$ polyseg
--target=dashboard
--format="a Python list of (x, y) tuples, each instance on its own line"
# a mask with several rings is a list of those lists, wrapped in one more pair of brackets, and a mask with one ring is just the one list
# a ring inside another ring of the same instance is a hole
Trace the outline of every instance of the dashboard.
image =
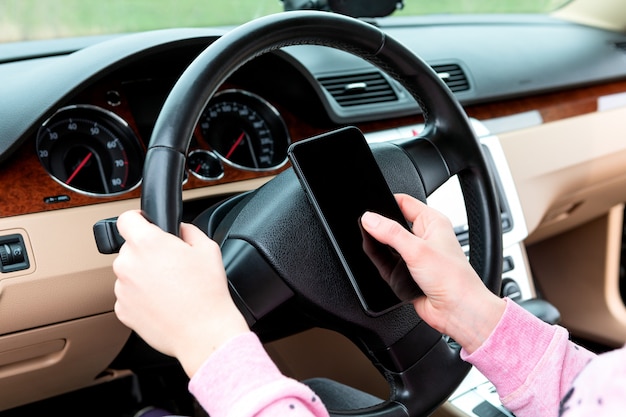
[[(12, 98), (0, 110), (9, 123), (3, 123), (0, 138), (0, 163), (17, 151), (22, 151), (23, 169), (3, 169), (6, 199), (1, 215), (6, 216), (98, 203), (104, 197), (136, 198), (141, 177), (142, 160), (158, 111), (170, 88), (189, 62), (222, 32), (214, 30), (169, 30), (108, 39), (92, 38), (54, 43), (48, 57), (41, 57), (39, 43), (4, 46), (0, 77), (15, 81), (3, 86), (3, 96)], [(186, 189), (190, 189), (277, 174), (286, 164), (286, 148), (291, 141), (317, 134), (331, 127), (358, 123), (365, 132), (385, 129), (384, 119), (404, 126), (421, 121), (419, 105), (391, 77), (350, 55), (328, 48), (303, 46), (286, 48), (284, 52), (263, 56), (243, 67), (203, 111), (192, 139)], [(466, 107), (469, 115), (487, 121), (497, 133), (502, 126), (516, 127), (549, 121), (559, 113), (553, 111), (568, 102), (567, 117), (584, 112), (584, 101), (592, 101), (594, 95), (608, 96), (623, 89), (619, 84), (601, 85), (624, 77), (622, 35), (542, 17), (512, 22), (487, 16), (478, 21), (456, 17), (452, 23), (443, 18), (422, 26), (420, 20), (392, 19), (382, 26), (430, 63)], [(548, 110), (536, 117), (537, 102), (515, 100), (515, 107), (489, 105), (495, 100), (511, 100), (532, 93), (535, 100), (547, 100)], [(493, 50), (491, 30), (499, 30), (509, 41), (503, 53), (486, 55), (473, 50)], [(536, 42), (519, 42), (531, 26), (531, 36), (545, 40), (539, 49)], [(597, 43), (595, 48), (579, 48), (580, 40)], [(437, 29), (437, 47), (425, 41)], [(559, 92), (567, 85), (567, 95), (575, 94), (576, 104)], [(30, 100), (25, 91), (37, 92), (38, 100)], [(502, 116), (517, 115), (499, 123), (495, 125)], [(60, 187), (44, 179), (49, 175)], [(558, 48), (558, 59), (550, 52)]]
[[(24, 169), (3, 170), (4, 174), (26, 172), (37, 174), (3, 180), (10, 201), (22, 201), (19, 206), (3, 205), (3, 216), (42, 211), (92, 204), (111, 197), (136, 198), (141, 179), (142, 161), (161, 104), (185, 66), (221, 32), (206, 30), (170, 30), (106, 40), (86, 38), (81, 48), (67, 55), (65, 48), (78, 47), (61, 41), (51, 57), (38, 57), (37, 42), (13, 56), (5, 55), (0, 76), (16, 81), (4, 87), (11, 98), (1, 110), (11, 123), (4, 123), (0, 138), (0, 162), (17, 150), (22, 150)], [(331, 127), (357, 123), (365, 133), (386, 128), (384, 120), (406, 126), (420, 121), (420, 107), (392, 78), (351, 55), (328, 48), (301, 46), (258, 58), (233, 75), (200, 116), (190, 147), (185, 190), (277, 174), (286, 165), (286, 149), (291, 141), (311, 136)], [(430, 26), (420, 26), (420, 21), (391, 20), (384, 28), (427, 60), (452, 89), (471, 115), (487, 121), (498, 133), (497, 119), (515, 113), (517, 122), (533, 124), (550, 121), (527, 114), (537, 109), (533, 102), (516, 101), (517, 106), (527, 105), (529, 109), (501, 106), (497, 110), (488, 102), (513, 99), (522, 94), (558, 92), (564, 86), (585, 86), (623, 78), (621, 38), (613, 33), (538, 17), (515, 23), (487, 17), (479, 22), (457, 17), (454, 22), (429, 20)], [(499, 26), (508, 40), (506, 55), (494, 54), (487, 59), (478, 53), (461, 52), (464, 43), (489, 49), (491, 25)], [(518, 38), (530, 25), (537, 39), (549, 39), (540, 50), (529, 49), (530, 42), (519, 43)], [(588, 51), (596, 56), (580, 57), (576, 39), (594, 39), (603, 48)], [(423, 41), (437, 28), (437, 48)], [(57, 183), (42, 187), (41, 174), (45, 173)], [(41, 99), (33, 101), (21, 91), (37, 91)], [(468, 39), (458, 39), (459, 26), (465, 27)], [(549, 51), (558, 47), (561, 55), (557, 61)], [(497, 72), (489, 71), (493, 59), (497, 59)], [(578, 62), (560, 58), (574, 53)], [(568, 117), (580, 111), (570, 107)], [(498, 126), (511, 125), (513, 117)], [(420, 36), (412, 36), (417, 24)], [(577, 64), (576, 72), (566, 69)], [(611, 95), (610, 89), (597, 94)], [(560, 97), (544, 95), (545, 100)], [(30, 190), (26, 196), (20, 190)]]
[[(54, 109), (53, 113), (36, 127), (26, 160), (38, 174), (45, 173), (57, 183), (38, 192), (32, 192), (39, 180), (32, 176), (33, 184), (23, 185), (24, 179), (6, 182), (15, 186), (11, 193), (29, 189), (28, 195), (19, 198), (23, 203), (27, 197), (30, 212), (78, 206), (108, 199), (136, 197), (141, 180), (143, 161), (154, 122), (170, 88), (184, 67), (176, 67), (162, 61), (172, 57), (163, 54), (153, 63), (140, 62), (139, 67), (168, 67), (167, 71), (143, 72), (141, 68), (127, 67), (86, 88), (64, 104)], [(298, 131), (288, 131), (286, 119), (291, 121), (296, 117), (286, 109), (290, 102), (277, 103), (281, 111), (260, 94), (267, 95), (264, 91), (257, 92), (237, 81), (238, 76), (248, 80), (251, 86), (258, 84), (248, 78), (247, 72), (256, 72), (258, 77), (269, 68), (277, 68), (271, 61), (278, 58), (268, 57), (246, 68), (208, 104), (200, 116), (189, 150), (188, 167), (185, 178), (186, 188), (196, 188), (277, 174), (287, 163), (287, 149), (293, 135), (303, 135)], [(183, 62), (188, 63), (199, 51), (199, 47), (187, 48)], [(4, 215), (25, 214), (21, 206), (13, 213), (5, 205)], [(266, 79), (269, 88), (279, 88), (278, 84), (270, 87), (271, 79), (277, 77), (269, 75)], [(141, 78), (135, 74), (141, 70)], [(202, 48), (208, 44), (201, 42)]]

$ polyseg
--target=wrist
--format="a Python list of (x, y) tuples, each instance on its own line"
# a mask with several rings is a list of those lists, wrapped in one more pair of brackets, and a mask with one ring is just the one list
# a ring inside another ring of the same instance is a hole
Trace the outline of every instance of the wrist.
[(177, 351), (175, 356), (181, 364), (186, 374), (191, 378), (197, 371), (209, 358), (214, 353), (231, 340), (239, 335), (250, 332), (250, 330), (242, 316), (236, 315), (229, 317), (222, 317), (218, 322), (212, 321), (203, 326), (195, 326), (181, 338)]
[(446, 333), (464, 348), (468, 353), (472, 353), (482, 345), (491, 335), (498, 324), (506, 308), (506, 303), (507, 302), (489, 291), (487, 296), (473, 298), (462, 304), (462, 307), (453, 315), (448, 324)]

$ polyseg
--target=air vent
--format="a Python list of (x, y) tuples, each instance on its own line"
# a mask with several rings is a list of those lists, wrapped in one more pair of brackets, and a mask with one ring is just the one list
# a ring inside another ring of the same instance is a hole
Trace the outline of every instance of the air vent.
[(443, 64), (441, 65), (432, 65), (432, 68), (436, 71), (439, 76), (445, 83), (449, 87), (452, 92), (457, 92), (469, 90), (470, 87), (469, 82), (465, 74), (459, 65), (455, 64)]
[(355, 74), (321, 77), (318, 80), (327, 91), (333, 96), (340, 106), (347, 107), (379, 103), (383, 102), (396, 101), (397, 96), (389, 82), (383, 76), (380, 72), (373, 71), (373, 72)]

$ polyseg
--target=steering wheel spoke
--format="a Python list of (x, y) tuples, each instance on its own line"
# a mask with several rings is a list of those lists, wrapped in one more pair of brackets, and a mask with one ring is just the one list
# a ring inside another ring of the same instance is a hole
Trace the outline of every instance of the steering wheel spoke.
[(405, 336), (386, 348), (377, 351), (373, 353), (376, 358), (384, 368), (390, 372), (397, 373), (405, 372), (413, 366), (419, 361), (437, 344), (443, 340), (443, 336), (425, 323), (421, 321), (406, 334)]
[(449, 179), (452, 175), (445, 160), (438, 149), (432, 142), (425, 138), (412, 139), (396, 142), (400, 147), (406, 151), (413, 161), (418, 171), (424, 187), (427, 197)]

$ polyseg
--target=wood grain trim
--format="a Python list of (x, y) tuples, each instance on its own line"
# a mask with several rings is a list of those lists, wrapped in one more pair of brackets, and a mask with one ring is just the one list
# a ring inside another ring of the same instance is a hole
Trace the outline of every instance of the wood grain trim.
[(491, 103), (474, 105), (466, 108), (468, 115), (477, 119), (483, 120), (512, 115), (532, 111), (539, 111), (545, 124), (546, 123), (589, 113), (597, 111), (598, 98), (626, 91), (626, 79), (608, 83), (577, 88), (527, 97), (510, 99)]
[[(139, 188), (121, 196), (101, 198), (86, 196), (69, 190), (56, 182), (44, 171), (36, 156), (33, 139), (0, 168), (0, 183), (2, 187), (0, 194), (0, 217), (20, 215), (121, 200), (138, 197), (140, 193)], [(597, 104), (600, 97), (618, 93), (626, 92), (626, 79), (612, 82), (526, 97), (509, 99), (492, 103), (478, 104), (465, 107), (468, 115), (479, 120), (483, 120), (512, 115), (529, 111), (539, 111), (545, 123), (597, 111)], [(225, 175), (221, 179), (213, 181), (203, 181), (190, 175), (184, 189), (189, 190), (238, 181), (275, 175), (285, 169), (286, 165), (273, 171), (261, 172), (244, 171), (225, 164)], [(286, 109), (277, 106), (283, 115), (293, 141), (314, 135), (331, 128), (334, 126), (312, 126), (302, 122)], [(358, 124), (364, 132), (378, 131), (422, 122), (421, 116), (412, 116)], [(111, 86), (107, 85), (92, 91), (90, 95), (82, 98), (89, 102), (103, 107), (107, 104), (102, 101), (105, 93)], [(129, 109), (122, 107), (115, 111), (128, 121), (132, 128), (136, 130)], [(47, 197), (68, 196), (70, 201), (53, 203), (45, 203)]]

